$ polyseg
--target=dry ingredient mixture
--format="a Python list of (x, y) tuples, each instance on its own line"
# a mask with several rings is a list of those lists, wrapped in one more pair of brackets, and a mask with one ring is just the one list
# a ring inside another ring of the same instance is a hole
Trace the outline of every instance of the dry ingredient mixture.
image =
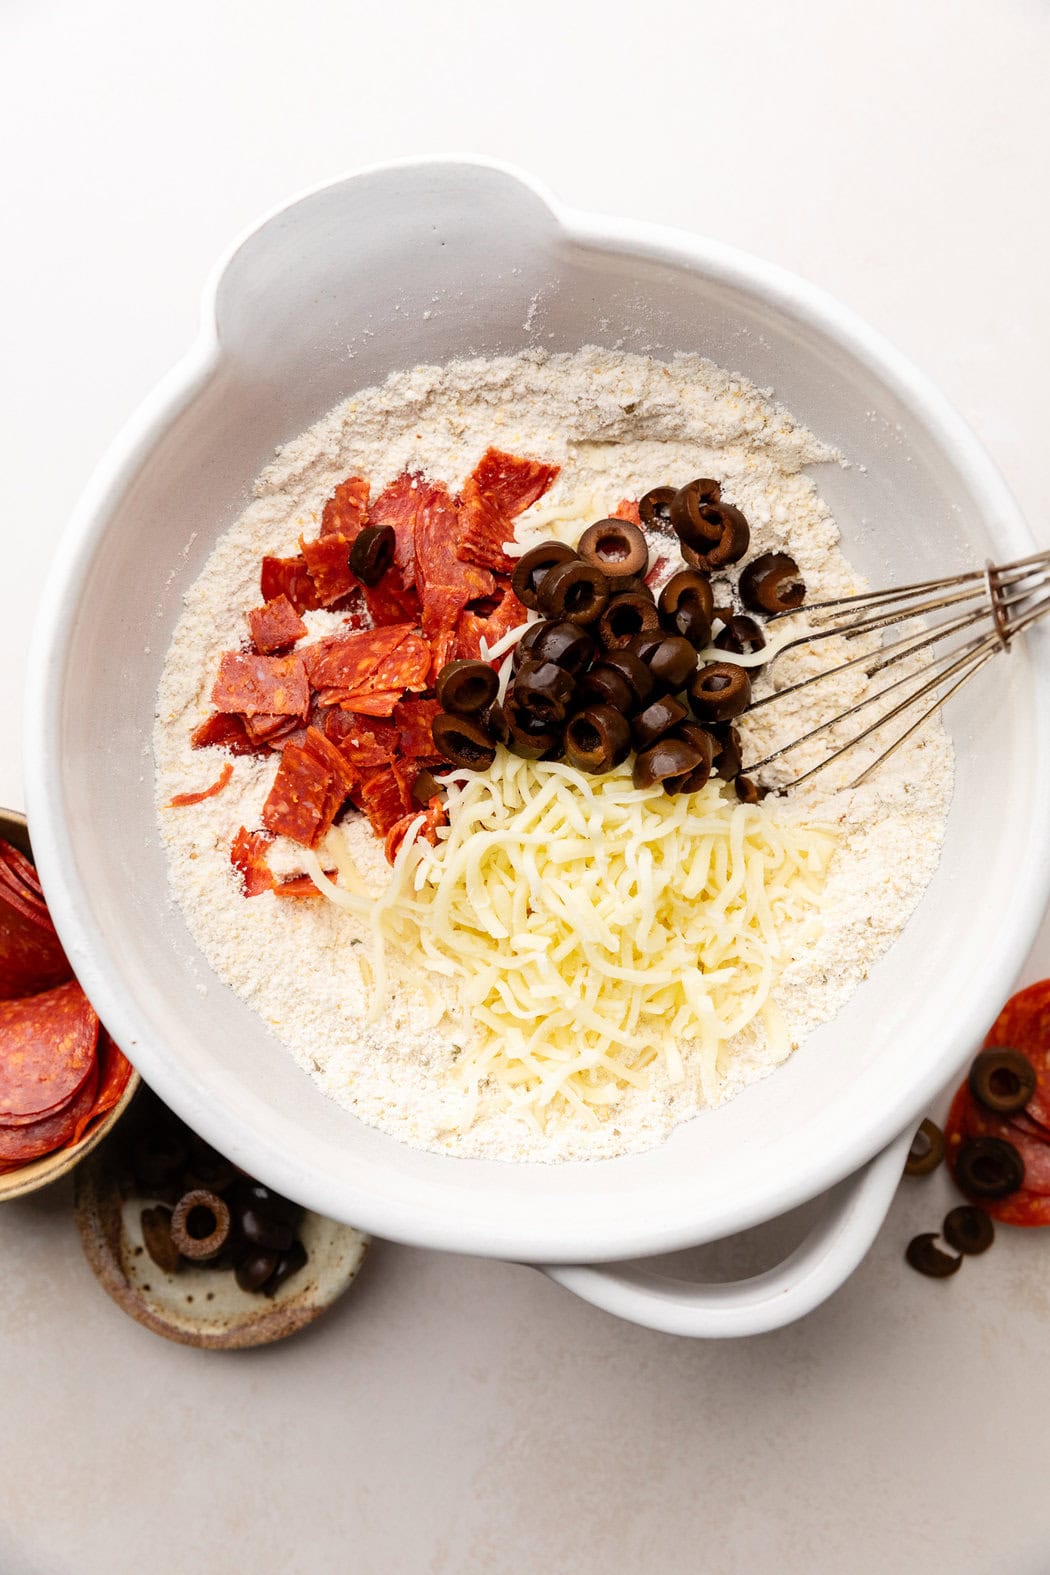
[[(415, 1146), (494, 1159), (603, 1158), (650, 1146), (705, 1106), (717, 1105), (768, 1072), (844, 1002), (903, 928), (937, 865), (952, 784), (951, 744), (939, 723), (928, 726), (857, 789), (845, 787), (865, 765), (864, 749), (774, 804), (779, 818), (831, 828), (837, 841), (818, 912), (784, 935), (789, 956), (772, 995), (787, 1032), (780, 1043), (758, 1019), (713, 1060), (685, 1042), (677, 1066), (656, 1065), (647, 1086), (629, 1086), (601, 1118), (551, 1120), (544, 1128), (456, 1081), (455, 1068), (472, 1036), (454, 986), (435, 975), (400, 977), (381, 1017), (370, 1022), (369, 924), (328, 902), (281, 900), (268, 891), (247, 901), (229, 850), (238, 827), (257, 827), (275, 776), (276, 754), (227, 759), (190, 748), (190, 736), (210, 715), (209, 694), (222, 657), (245, 642), (245, 612), (259, 604), (259, 558), (292, 555), (317, 532), (326, 499), (351, 474), (369, 478), (374, 494), (404, 473), (421, 471), (457, 491), (489, 445), (561, 467), (551, 490), (517, 519), (515, 551), (553, 535), (573, 543), (586, 526), (659, 483), (683, 484), (697, 474), (720, 478), (723, 499), (747, 515), (753, 552), (789, 551), (798, 564), (811, 602), (863, 588), (837, 547), (838, 530), (804, 467), (839, 459), (763, 392), (699, 357), (678, 356), (670, 364), (591, 348), (569, 356), (542, 353), (416, 369), (354, 396), (277, 454), (256, 483), (256, 499), (218, 545), (186, 599), (160, 684), (155, 735), (158, 816), (169, 854), (173, 896), (216, 974), (249, 1002), (329, 1094), (366, 1121)], [(740, 720), (745, 760), (764, 754), (862, 693), (865, 680), (852, 676)], [(383, 847), (364, 816), (351, 815), (336, 830), (367, 888), (378, 894), (391, 878)], [(275, 876), (302, 874), (304, 850), (280, 836), (267, 851)], [(344, 614), (321, 610), (301, 614), (311, 641), (344, 628)], [(803, 652), (777, 663), (778, 686), (805, 672), (814, 657)], [(807, 747), (791, 758), (793, 772), (807, 764)], [(196, 800), (221, 773), (214, 796)]]

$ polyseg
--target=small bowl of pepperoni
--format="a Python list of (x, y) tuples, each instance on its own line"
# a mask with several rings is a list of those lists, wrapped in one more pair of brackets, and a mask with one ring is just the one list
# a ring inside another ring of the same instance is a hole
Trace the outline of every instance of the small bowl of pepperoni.
[(0, 1202), (24, 1196), (63, 1176), (99, 1144), (127, 1109), (139, 1085), (139, 1076), (109, 1036), (76, 979), (56, 933), (34, 864), (25, 816), (0, 809)]

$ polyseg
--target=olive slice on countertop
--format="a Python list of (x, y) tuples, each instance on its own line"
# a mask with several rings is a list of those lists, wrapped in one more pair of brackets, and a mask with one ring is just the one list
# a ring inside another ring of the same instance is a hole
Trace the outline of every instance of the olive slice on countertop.
[(527, 551), (516, 563), (512, 576), (512, 591), (527, 608), (534, 610), (538, 607), (538, 586), (549, 570), (557, 565), (578, 560), (577, 551), (565, 543), (553, 540), (541, 543)]
[(605, 653), (599, 665), (603, 668), (611, 668), (623, 675), (630, 688), (635, 702), (633, 709), (644, 706), (654, 693), (655, 683), (649, 667), (633, 652), (626, 649), (616, 649)]
[(542, 620), (534, 626), (538, 632), (530, 644), (529, 654), (536, 660), (554, 663), (575, 676), (581, 673), (592, 659), (597, 648), (590, 632), (579, 625), (567, 621), (553, 622)]
[(589, 773), (602, 773), (612, 770), (626, 759), (631, 747), (630, 729), (625, 717), (618, 711), (607, 705), (593, 705), (579, 712), (569, 722), (565, 731), (565, 758), (573, 765)]
[(159, 1204), (141, 1209), (140, 1222), (144, 1246), (152, 1261), (165, 1272), (171, 1274), (177, 1272), (180, 1262), (180, 1253), (172, 1237), (171, 1229), (172, 1209)]
[(670, 507), (678, 489), (670, 486), (660, 486), (651, 489), (640, 498), (638, 506), (641, 523), (644, 527), (667, 531), (671, 531)]
[(635, 593), (613, 594), (598, 622), (598, 634), (604, 646), (609, 649), (626, 648), (632, 639), (645, 632), (660, 629), (660, 618), (655, 604), (651, 596), (647, 597)]
[(958, 1271), (962, 1261), (962, 1256), (953, 1257), (936, 1246), (937, 1233), (923, 1233), (913, 1238), (908, 1244), (905, 1254), (906, 1260), (911, 1267), (927, 1277), (938, 1278), (948, 1277)]
[(954, 1177), (959, 1188), (970, 1197), (980, 1200), (995, 1200), (1006, 1197), (1020, 1189), (1024, 1182), (1024, 1162), (1017, 1148), (1005, 1139), (991, 1136), (978, 1136), (966, 1139), (960, 1146), (954, 1160)]
[(601, 570), (578, 559), (556, 563), (543, 575), (537, 587), (537, 606), (549, 619), (585, 625), (597, 622), (609, 601), (609, 582)]
[(170, 1226), (172, 1240), (181, 1256), (194, 1261), (203, 1262), (215, 1257), (225, 1246), (230, 1235), (231, 1219), (229, 1207), (219, 1194), (197, 1187), (185, 1193), (178, 1201), (173, 1209)]
[(577, 685), (576, 700), (581, 709), (597, 705), (611, 707), (626, 717), (638, 708), (634, 691), (622, 673), (602, 662), (589, 669), (582, 677)]
[(479, 660), (456, 660), (446, 664), (438, 675), (436, 683), (436, 696), (444, 711), (465, 717), (483, 711), (493, 700), (499, 690), (499, 680), (495, 671), (487, 664)]
[(539, 618), (528, 625), (513, 649), (512, 658), (512, 667), (516, 670), (526, 658), (531, 655), (535, 644), (546, 628), (551, 627), (546, 620)]
[(367, 526), (361, 530), (351, 546), (349, 557), (349, 568), (358, 580), (367, 587), (375, 587), (393, 564), (396, 544), (396, 534), (392, 525)]
[(790, 555), (780, 552), (768, 552), (755, 557), (741, 573), (738, 590), (743, 604), (753, 610), (773, 614), (794, 610), (803, 604), (806, 588), (796, 562)]
[(737, 562), (747, 553), (750, 543), (750, 530), (747, 520), (740, 510), (731, 505), (720, 503), (704, 506), (702, 513), (706, 523), (720, 527), (717, 542), (701, 551), (682, 542), (682, 557), (688, 565), (703, 572), (709, 572)]
[(459, 717), (446, 713), (439, 713), (433, 720), (431, 730), (436, 750), (454, 766), (477, 770), (486, 770), (494, 763), (496, 743), (479, 721), (472, 718)]
[(985, 1108), (998, 1114), (1008, 1115), (1023, 1110), (1035, 1091), (1037, 1083), (1036, 1072), (1030, 1061), (1018, 1051), (1005, 1047), (991, 1047), (980, 1052), (972, 1064), (969, 1075), (969, 1088), (975, 1099)]
[(734, 654), (753, 655), (761, 651), (766, 645), (765, 635), (759, 624), (752, 618), (745, 614), (732, 614), (724, 623), (713, 643), (718, 648)]
[(985, 1252), (994, 1242), (995, 1231), (993, 1222), (984, 1211), (972, 1205), (961, 1205), (952, 1209), (944, 1218), (942, 1232), (947, 1244), (962, 1254), (975, 1255)]
[(644, 751), (673, 730), (688, 717), (687, 708), (670, 694), (651, 701), (633, 720), (630, 728), (635, 750)]
[(677, 572), (669, 579), (660, 594), (658, 603), (661, 620), (669, 632), (685, 637), (697, 648), (703, 648), (710, 640), (714, 603), (711, 585), (704, 575), (693, 568)]
[(631, 522), (608, 517), (592, 525), (583, 532), (577, 545), (578, 556), (584, 561), (600, 569), (613, 583), (622, 578), (644, 575), (649, 563), (649, 550), (643, 531)]
[(562, 740), (560, 727), (546, 721), (520, 703), (513, 692), (509, 692), (503, 704), (502, 712), (507, 746), (516, 754), (527, 759), (553, 758), (560, 752)]
[(697, 478), (677, 490), (669, 508), (670, 522), (680, 541), (699, 550), (706, 550), (721, 539), (721, 524), (705, 517), (703, 511), (706, 507), (720, 503), (721, 494), (719, 482), (705, 478)]
[(924, 1176), (933, 1172), (943, 1161), (945, 1149), (945, 1141), (943, 1133), (936, 1123), (926, 1117), (921, 1123), (914, 1137), (905, 1163), (904, 1174), (910, 1176)]
[(687, 782), (702, 764), (702, 756), (695, 746), (681, 738), (664, 738), (636, 755), (633, 772), (633, 784), (637, 789), (662, 784), (667, 793), (674, 794), (683, 791)]
[(755, 805), (762, 801), (768, 794), (768, 789), (753, 779), (744, 775), (738, 774), (734, 779), (734, 789), (740, 802), (749, 805)]
[(511, 687), (515, 703), (536, 717), (545, 725), (557, 724), (563, 721), (568, 713), (574, 694), (575, 682), (571, 673), (551, 661), (533, 659), (521, 664)]
[(712, 663), (700, 668), (690, 683), (688, 691), (693, 712), (701, 723), (728, 721), (740, 715), (750, 705), (751, 689), (749, 676), (743, 667), (730, 663)]

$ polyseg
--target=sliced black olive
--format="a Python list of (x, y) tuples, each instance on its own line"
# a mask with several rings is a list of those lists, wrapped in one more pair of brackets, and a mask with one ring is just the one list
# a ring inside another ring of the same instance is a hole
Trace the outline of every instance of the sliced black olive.
[(543, 575), (537, 589), (538, 607), (549, 619), (584, 625), (595, 623), (605, 609), (609, 598), (609, 582), (601, 570), (578, 559), (557, 563)]
[(625, 717), (608, 705), (595, 705), (585, 709), (572, 718), (565, 729), (565, 757), (572, 765), (590, 773), (602, 773), (612, 770), (626, 759), (631, 747), (630, 730)]
[(541, 543), (524, 554), (516, 563), (512, 577), (512, 588), (515, 595), (528, 609), (536, 609), (538, 605), (538, 586), (548, 571), (556, 565), (577, 560), (576, 550), (564, 543), (553, 540)]
[(768, 552), (753, 559), (742, 572), (739, 583), (739, 593), (744, 605), (754, 610), (772, 613), (791, 611), (803, 604), (806, 588), (795, 560), (786, 553)]
[(731, 726), (725, 726), (716, 733), (717, 747), (713, 764), (714, 771), (724, 781), (732, 781), (739, 775), (742, 765), (742, 752), (740, 739), (737, 730)]
[(171, 1180), (186, 1162), (187, 1148), (180, 1131), (168, 1121), (152, 1121), (135, 1137), (131, 1152), (131, 1162), (135, 1177), (143, 1189), (147, 1193)]
[(613, 587), (615, 594), (638, 594), (655, 603), (656, 598), (652, 589), (644, 578), (636, 576), (617, 580)]
[(945, 1141), (941, 1129), (927, 1117), (922, 1122), (915, 1135), (905, 1163), (904, 1174), (910, 1176), (924, 1176), (933, 1172), (942, 1162), (945, 1150)]
[(719, 742), (713, 734), (695, 722), (687, 721), (681, 723), (674, 731), (674, 737), (682, 739), (698, 750), (700, 757), (700, 762), (683, 785), (681, 791), (689, 793), (698, 792), (705, 786), (711, 775), (717, 756)]
[(971, 1205), (961, 1205), (952, 1209), (945, 1217), (942, 1227), (942, 1233), (948, 1244), (960, 1253), (971, 1255), (983, 1253), (993, 1244), (995, 1233), (993, 1222), (984, 1211)]
[(581, 673), (592, 659), (595, 651), (595, 643), (590, 633), (579, 625), (569, 622), (550, 622), (542, 620), (534, 626), (538, 632), (531, 643), (529, 653), (534, 659), (545, 662), (552, 662), (574, 675)]
[(637, 709), (637, 701), (631, 686), (621, 672), (602, 662), (593, 667), (582, 676), (577, 687), (576, 698), (581, 710), (594, 705), (610, 706), (625, 716)]
[(655, 687), (653, 676), (649, 668), (634, 652), (624, 649), (608, 651), (603, 657), (600, 666), (604, 668), (611, 668), (621, 673), (630, 687), (635, 703), (634, 708), (645, 705), (653, 694)]
[(649, 787), (661, 782), (666, 792), (673, 794), (683, 791), (688, 781), (702, 764), (701, 754), (694, 745), (681, 738), (663, 738), (636, 756), (633, 772), (633, 783), (636, 788)]
[(478, 660), (456, 660), (446, 664), (436, 678), (436, 697), (445, 711), (462, 716), (472, 715), (485, 709), (495, 697), (499, 687), (499, 680), (495, 671), (487, 664)]
[(905, 1254), (908, 1265), (927, 1277), (940, 1278), (948, 1277), (958, 1271), (962, 1261), (962, 1256), (953, 1257), (945, 1253), (935, 1245), (937, 1238), (936, 1233), (925, 1233), (917, 1236), (908, 1243)]
[(429, 770), (423, 769), (416, 778), (411, 789), (413, 801), (417, 804), (424, 807), (430, 804), (434, 797), (440, 795), (443, 790), (442, 784), (437, 780)]
[(1005, 1139), (989, 1136), (967, 1138), (961, 1145), (955, 1158), (954, 1175), (959, 1188), (969, 1196), (981, 1200), (996, 1200), (1016, 1192), (1024, 1183), (1024, 1163), (1018, 1150)]
[(754, 655), (766, 646), (765, 634), (757, 622), (745, 614), (733, 614), (725, 622), (724, 626), (715, 638), (714, 643), (718, 648), (734, 654)]
[(513, 648), (512, 662), (513, 668), (517, 669), (525, 659), (531, 655), (534, 645), (546, 629), (552, 626), (542, 618), (530, 623)]
[(969, 1076), (969, 1088), (976, 1100), (988, 1110), (1004, 1115), (1023, 1110), (1035, 1091), (1037, 1082), (1036, 1072), (1030, 1061), (1018, 1051), (1003, 1047), (991, 1047), (979, 1053), (972, 1064)]
[(478, 770), (486, 770), (494, 763), (496, 744), (480, 722), (472, 718), (457, 717), (446, 713), (439, 713), (433, 720), (431, 731), (436, 750), (455, 766)]
[(753, 779), (739, 774), (734, 778), (734, 789), (739, 800), (745, 804), (754, 805), (762, 801), (767, 795), (769, 790)]
[(634, 593), (612, 595), (599, 620), (598, 633), (603, 645), (610, 649), (627, 647), (631, 640), (640, 634), (660, 627), (660, 621), (656, 606), (651, 596), (647, 597)]
[(751, 693), (750, 681), (745, 668), (731, 663), (710, 663), (701, 668), (690, 683), (688, 692), (694, 714), (701, 723), (728, 721), (740, 715), (750, 705)]
[(349, 555), (349, 569), (362, 584), (369, 587), (376, 586), (393, 564), (396, 544), (396, 534), (392, 525), (368, 526), (361, 530), (352, 545)]
[(658, 687), (674, 692), (682, 690), (695, 672), (697, 665), (697, 653), (693, 645), (686, 637), (679, 635), (664, 635), (643, 645), (633, 642), (629, 648), (643, 660), (649, 668)]
[(635, 750), (644, 751), (674, 729), (688, 717), (687, 708), (672, 696), (667, 695), (652, 701), (635, 717), (630, 727)]
[(235, 1272), (236, 1283), (244, 1292), (255, 1293), (262, 1291), (264, 1285), (274, 1272), (279, 1260), (279, 1252), (261, 1249), (253, 1249), (246, 1254), (237, 1265)]
[(731, 505), (719, 503), (705, 506), (701, 511), (705, 521), (712, 526), (718, 524), (719, 538), (713, 545), (701, 551), (682, 543), (682, 558), (691, 566), (703, 572), (709, 572), (739, 561), (746, 553), (750, 544), (750, 530), (746, 519), (740, 510)]
[(707, 550), (721, 539), (722, 530), (720, 522), (705, 517), (704, 509), (721, 501), (720, 483), (710, 479), (698, 478), (679, 488), (670, 504), (669, 513), (671, 524), (680, 541), (701, 551)]
[(171, 1239), (182, 1256), (195, 1261), (205, 1261), (216, 1256), (225, 1246), (230, 1234), (231, 1218), (229, 1207), (219, 1195), (208, 1190), (197, 1188), (186, 1192), (175, 1205), (170, 1222)]
[(306, 1265), (308, 1254), (301, 1240), (296, 1239), (287, 1251), (280, 1254), (275, 1269), (262, 1287), (263, 1294), (269, 1297), (274, 1296), (280, 1286)]
[(515, 702), (540, 720), (545, 725), (557, 724), (566, 718), (573, 698), (575, 683), (572, 673), (550, 661), (535, 659), (524, 662), (515, 676), (512, 689)]
[(180, 1264), (180, 1254), (171, 1234), (172, 1210), (161, 1204), (141, 1209), (140, 1220), (143, 1242), (152, 1261), (165, 1272), (171, 1274), (177, 1272)]
[(503, 704), (503, 717), (506, 743), (513, 752), (524, 758), (535, 759), (554, 756), (561, 748), (561, 729), (556, 725), (546, 721), (517, 700), (513, 692), (509, 692)]
[(607, 517), (584, 531), (577, 545), (577, 552), (582, 560), (602, 570), (613, 583), (622, 578), (645, 575), (649, 560), (648, 546), (643, 532), (631, 522)]
[(671, 530), (670, 507), (677, 489), (669, 486), (660, 486), (652, 489), (642, 496), (638, 504), (640, 520), (644, 527)]
[(710, 639), (714, 602), (710, 582), (697, 570), (683, 570), (672, 576), (661, 591), (658, 604), (662, 622), (669, 631), (687, 638), (697, 649), (706, 646)]

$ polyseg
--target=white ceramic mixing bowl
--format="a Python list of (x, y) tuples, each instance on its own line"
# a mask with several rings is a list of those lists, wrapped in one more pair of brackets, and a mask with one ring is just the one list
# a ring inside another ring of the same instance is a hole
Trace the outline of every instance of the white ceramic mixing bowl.
[[(669, 1251), (754, 1225), (840, 1183), (899, 1137), (973, 1047), (1000, 1004), (1029, 946), (1047, 894), (1049, 665), (1043, 632), (981, 675), (947, 714), (957, 751), (957, 784), (941, 865), (908, 930), (841, 1014), (774, 1075), (646, 1153), (594, 1164), (506, 1165), (423, 1154), (365, 1126), (325, 1097), (251, 1011), (214, 977), (167, 898), (165, 863), (155, 828), (149, 747), (156, 684), (183, 593), (248, 497), (250, 482), (275, 449), (352, 391), (420, 361), (597, 343), (657, 354), (696, 350), (774, 390), (795, 416), (850, 457), (851, 468), (824, 467), (819, 485), (839, 520), (850, 558), (876, 583), (931, 576), (1029, 552), (1033, 543), (1005, 486), (976, 441), (935, 390), (876, 335), (821, 293), (774, 268), (691, 235), (568, 212), (515, 172), (478, 162), (422, 162), (369, 171), (309, 194), (270, 216), (231, 250), (209, 287), (201, 338), (119, 437), (91, 483), (58, 553), (38, 624), (28, 700), (28, 792), (34, 845), (62, 941), (107, 1024), (151, 1084), (183, 1117), (239, 1163), (312, 1208), (400, 1241), (554, 1265), (586, 1264)], [(566, 1284), (612, 1310), (682, 1332), (738, 1333), (786, 1321), (828, 1293), (861, 1257), (888, 1204), (901, 1164), (900, 1144), (836, 1192), (807, 1246), (757, 1287), (670, 1292), (637, 1270), (558, 1269)]]

